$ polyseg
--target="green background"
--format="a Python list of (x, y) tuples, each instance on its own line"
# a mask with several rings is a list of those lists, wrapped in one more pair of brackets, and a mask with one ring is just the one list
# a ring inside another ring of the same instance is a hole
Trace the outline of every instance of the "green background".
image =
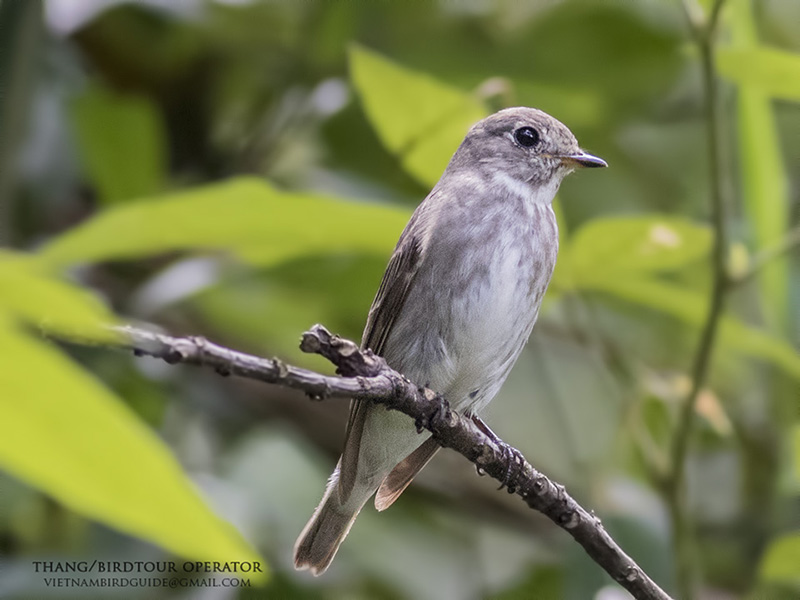
[[(624, 598), (621, 591), (568, 536), (450, 452), (441, 452), (391, 510), (379, 515), (368, 505), (325, 577), (314, 579), (291, 569), (292, 544), (316, 505), (341, 448), (347, 402), (309, 402), (299, 393), (142, 358), (95, 344), (114, 341), (106, 322), (154, 323), (174, 334), (203, 335), (231, 347), (331, 373), (331, 366), (298, 350), (299, 335), (315, 322), (357, 340), (386, 262), (409, 215), (437, 179), (470, 124), (504, 106), (535, 105), (568, 124), (584, 148), (606, 159), (611, 168), (569, 176), (555, 201), (562, 235), (558, 267), (533, 337), (486, 417), (496, 432), (594, 512), (622, 546), (665, 590), (677, 594), (676, 563), (696, 565), (698, 598), (796, 598), (800, 592), (800, 331), (797, 210), (800, 179), (800, 5), (794, 0), (728, 0), (722, 3), (715, 52), (722, 167), (717, 181), (727, 197), (725, 262), (731, 279), (707, 381), (700, 391), (688, 457), (686, 512), (693, 544), (674, 549), (666, 478), (711, 290), (711, 181), (701, 54), (686, 15), (702, 24), (713, 3), (693, 0), (431, 1), (72, 2), (3, 0), (0, 9), (0, 596), (87, 598), (85, 590), (46, 590), (32, 560), (262, 560), (267, 573), (246, 590), (205, 590), (206, 598), (402, 599)], [(107, 588), (97, 598), (195, 598), (198, 589)]]

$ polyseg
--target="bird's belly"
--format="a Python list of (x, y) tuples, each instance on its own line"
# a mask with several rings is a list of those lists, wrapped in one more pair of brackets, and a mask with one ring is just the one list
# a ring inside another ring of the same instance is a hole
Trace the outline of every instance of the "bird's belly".
[[(463, 285), (447, 286), (418, 286), (404, 308), (404, 315), (417, 315), (417, 319), (402, 319), (387, 344), (386, 358), (390, 365), (404, 373), (413, 381), (442, 393), (455, 408), (472, 413), (479, 410), (489, 402), (501, 387), (529, 336), (537, 316), (541, 298), (553, 267), (548, 265), (547, 273), (537, 273), (536, 283), (522, 263), (530, 257), (520, 248), (498, 252), (487, 261), (488, 268), (468, 274), (462, 278)], [(452, 265), (454, 271), (461, 265)]]
[(469, 412), (477, 412), (487, 404), (499, 390), (528, 339), (538, 314), (539, 301), (531, 292), (531, 281), (522, 275), (518, 266), (518, 257), (513, 257), (504, 264), (499, 264), (487, 279), (477, 283), (455, 302), (448, 346), (453, 348), (455, 376), (447, 389), (451, 402), (459, 408)]

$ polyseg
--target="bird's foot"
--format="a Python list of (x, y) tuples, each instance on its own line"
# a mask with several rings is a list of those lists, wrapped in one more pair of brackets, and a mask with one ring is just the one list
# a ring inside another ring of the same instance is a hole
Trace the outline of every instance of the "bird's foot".
[[(514, 479), (522, 472), (525, 460), (520, 451), (505, 442), (491, 430), (485, 422), (474, 414), (471, 418), (477, 427), (499, 447), (508, 465), (505, 475), (498, 490), (508, 488), (508, 493), (513, 494), (517, 489), (509, 483)], [(478, 474), (483, 475), (482, 469), (477, 467)]]
[(517, 488), (509, 482), (516, 479), (522, 474), (525, 461), (524, 457), (519, 450), (503, 442), (502, 441), (501, 446), (508, 461), (508, 467), (503, 481), (498, 489), (500, 490), (506, 487), (509, 494), (514, 494)]
[(446, 416), (450, 408), (449, 402), (442, 396), (436, 394), (428, 388), (420, 388), (419, 390), (422, 395), (434, 405), (431, 411), (427, 415), (416, 418), (415, 423), (417, 433), (421, 433), (425, 429), (431, 430), (435, 423)]

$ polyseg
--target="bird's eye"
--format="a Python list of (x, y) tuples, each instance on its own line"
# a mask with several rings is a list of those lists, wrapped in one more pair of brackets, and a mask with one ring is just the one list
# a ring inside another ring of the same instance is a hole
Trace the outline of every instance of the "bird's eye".
[(540, 140), (540, 136), (537, 130), (528, 126), (517, 129), (514, 133), (514, 138), (522, 147), (531, 147), (537, 144)]

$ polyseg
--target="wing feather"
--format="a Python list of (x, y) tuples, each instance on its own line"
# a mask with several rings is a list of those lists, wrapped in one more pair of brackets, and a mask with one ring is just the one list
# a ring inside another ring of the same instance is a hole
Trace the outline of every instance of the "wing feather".
[(439, 444), (432, 438), (428, 438), (425, 442), (402, 461), (390, 472), (381, 484), (377, 492), (375, 500), (375, 506), (378, 511), (383, 511), (393, 504), (417, 474), (433, 457), (440, 448)]
[[(401, 312), (418, 271), (421, 258), (421, 243), (420, 238), (410, 233), (413, 220), (404, 232), (390, 261), (370, 310), (362, 341), (362, 347), (371, 349), (378, 355), (382, 354), (387, 340), (395, 322)], [(340, 465), (339, 490), (341, 500), (345, 502), (354, 487), (361, 441), (366, 415), (366, 405), (360, 401), (352, 401), (345, 437), (345, 443)]]

